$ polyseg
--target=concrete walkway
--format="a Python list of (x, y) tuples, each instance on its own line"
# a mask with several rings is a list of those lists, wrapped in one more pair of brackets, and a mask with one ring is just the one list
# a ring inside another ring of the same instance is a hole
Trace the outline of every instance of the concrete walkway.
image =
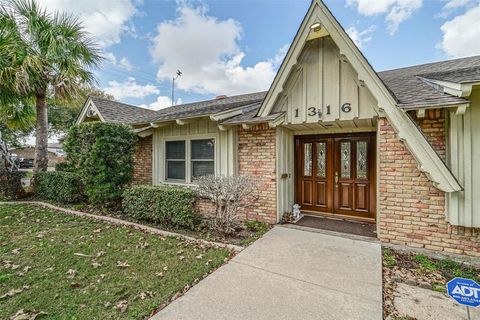
[(325, 234), (300, 230), (278, 226), (236, 256), (226, 265), (220, 268), (157, 314), (153, 319), (180, 319), (184, 320), (197, 319), (240, 319), (244, 320), (281, 319), (319, 319), (324, 320), (357, 319), (382, 320), (382, 285), (381, 248), (379, 243), (356, 240)]

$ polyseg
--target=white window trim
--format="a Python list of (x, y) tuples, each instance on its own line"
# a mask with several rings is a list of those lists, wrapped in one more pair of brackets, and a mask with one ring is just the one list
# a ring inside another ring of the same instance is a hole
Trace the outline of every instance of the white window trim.
[[(218, 176), (219, 168), (219, 144), (218, 146), (219, 139), (218, 134), (203, 134), (201, 135), (178, 136), (164, 137), (161, 138), (161, 161), (160, 165), (162, 169), (162, 174), (160, 180), (162, 184), (167, 184), (181, 186), (195, 186), (196, 184), (191, 181), (192, 166), (191, 155), (191, 141), (212, 139), (214, 142), (214, 174)], [(166, 141), (185, 141), (185, 181), (177, 180), (167, 180), (166, 153)]]

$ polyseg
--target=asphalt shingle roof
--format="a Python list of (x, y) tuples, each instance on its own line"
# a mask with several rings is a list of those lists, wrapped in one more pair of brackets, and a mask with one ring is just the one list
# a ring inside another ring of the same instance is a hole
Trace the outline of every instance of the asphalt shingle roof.
[(444, 61), (379, 72), (379, 76), (397, 100), (397, 105), (402, 108), (417, 107), (429, 107), (453, 105), (468, 102), (464, 99), (446, 94), (426, 82), (424, 79), (449, 81), (458, 83), (469, 82), (480, 80), (480, 56), (471, 57)]
[[(427, 80), (439, 80), (460, 83), (476, 82), (480, 80), (480, 56), (472, 57), (450, 60), (379, 72), (379, 76), (396, 100), (399, 108), (416, 108), (455, 105), (469, 102), (466, 99), (446, 94), (439, 88)], [(222, 124), (235, 124), (247, 122), (258, 122), (272, 120), (281, 114), (273, 114), (263, 118), (255, 118), (267, 91), (226, 97), (222, 99), (214, 99), (174, 106), (156, 111), (130, 105), (97, 97), (90, 97), (104, 118), (108, 122), (119, 122), (129, 124), (137, 124), (205, 116), (239, 107), (245, 107), (242, 114), (223, 121)]]
[(151, 110), (144, 108), (134, 106), (119, 102), (97, 97), (91, 96), (89, 97), (93, 102), (106, 122), (114, 122), (127, 124), (131, 124), (138, 123), (156, 116), (158, 111)]

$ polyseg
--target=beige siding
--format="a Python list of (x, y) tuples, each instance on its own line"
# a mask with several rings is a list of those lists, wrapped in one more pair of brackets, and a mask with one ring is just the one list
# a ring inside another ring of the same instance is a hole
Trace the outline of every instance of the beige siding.
[(448, 141), (447, 156), (450, 168), (464, 189), (460, 192), (450, 193), (448, 196), (447, 219), (452, 225), (480, 228), (480, 202), (475, 199), (480, 193), (480, 142), (480, 125), (480, 90), (474, 90), (470, 98), (472, 103), (463, 115), (457, 115), (454, 109), (449, 111), (448, 132)]
[[(215, 174), (232, 175), (237, 173), (237, 158), (236, 154), (237, 146), (237, 139), (236, 128), (230, 128), (224, 131), (219, 130), (217, 124), (209, 119), (204, 119), (200, 119), (184, 125), (173, 124), (155, 129), (153, 136), (153, 180), (154, 184), (159, 184), (164, 183), (165, 168), (164, 149), (165, 141), (170, 140), (202, 139), (207, 138), (211, 138), (215, 139)], [(189, 168), (187, 168), (187, 176), (189, 173)]]
[[(285, 84), (283, 92), (274, 106), (274, 111), (286, 111), (286, 124), (304, 124), (321, 122), (326, 123), (334, 123), (338, 121), (348, 121), (370, 119), (378, 115), (378, 103), (369, 90), (359, 78), (357, 73), (346, 57), (341, 55), (339, 50), (331, 38), (327, 37), (308, 42), (299, 58), (298, 63), (289, 76)], [(342, 110), (342, 105), (347, 107)]]
[(279, 126), (276, 130), (276, 154), (277, 162), (276, 160), (277, 168), (276, 167), (277, 174), (277, 210), (278, 220), (282, 217), (285, 212), (291, 212), (294, 201), (294, 140), (293, 131)]

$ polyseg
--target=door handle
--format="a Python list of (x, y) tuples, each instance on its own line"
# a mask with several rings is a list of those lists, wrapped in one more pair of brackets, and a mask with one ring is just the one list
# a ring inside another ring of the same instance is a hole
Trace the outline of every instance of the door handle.
[(338, 172), (335, 172), (335, 186), (338, 187), (338, 183), (339, 177), (338, 176)]

